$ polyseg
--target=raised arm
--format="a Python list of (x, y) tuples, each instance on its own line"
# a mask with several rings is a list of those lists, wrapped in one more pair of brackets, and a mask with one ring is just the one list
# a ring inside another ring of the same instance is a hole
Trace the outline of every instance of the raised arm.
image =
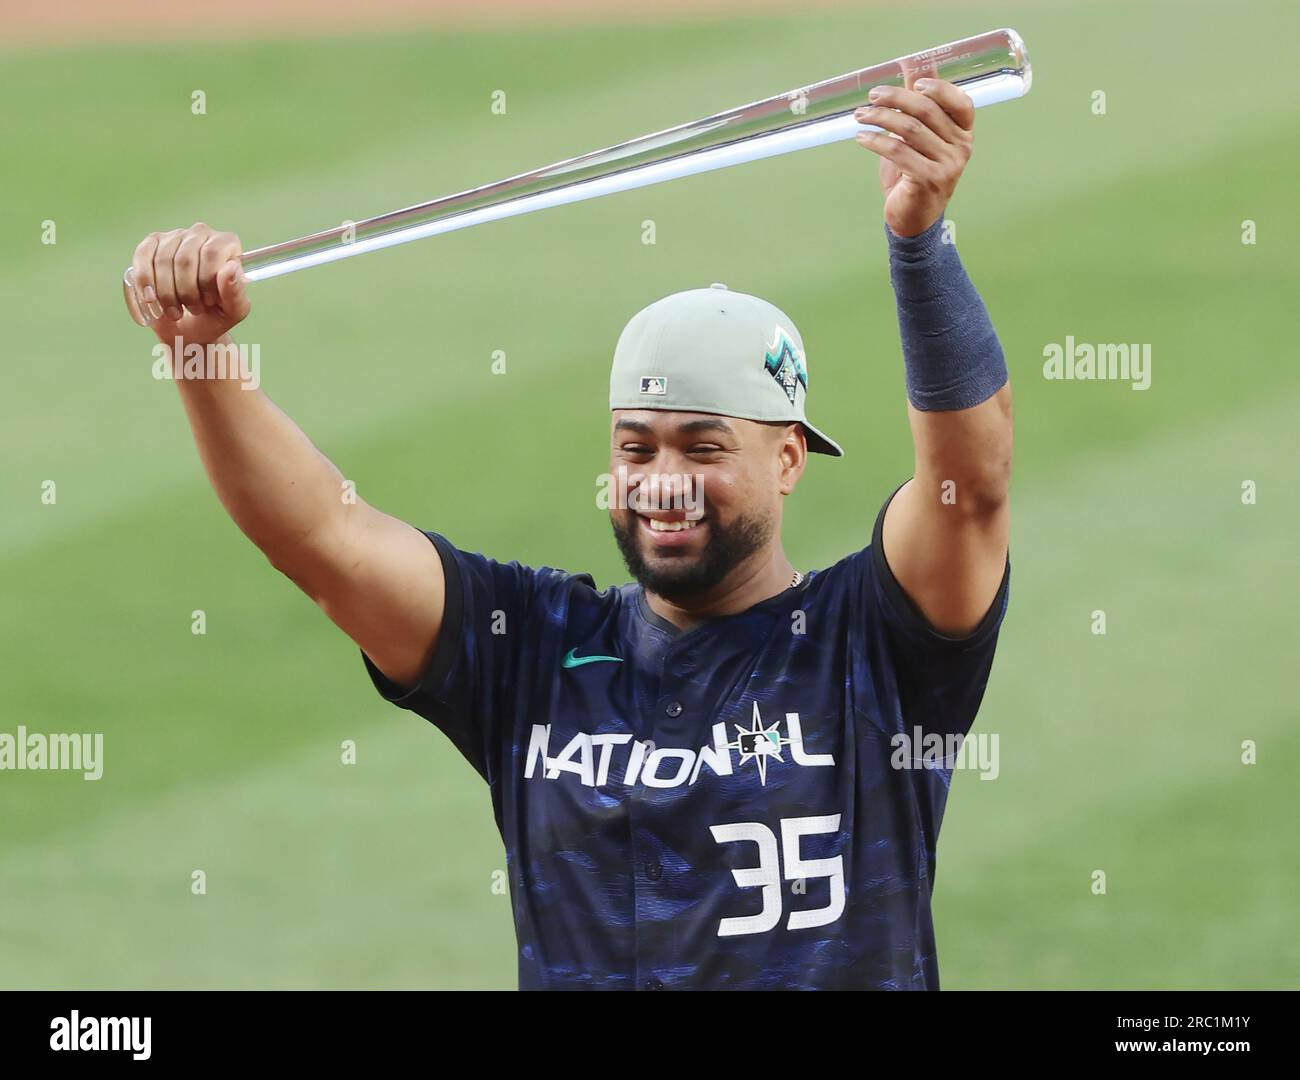
[(295, 582), (395, 682), (405, 686), (417, 681), (436, 643), (443, 616), (444, 578), (436, 548), (419, 531), (355, 498), (346, 498), (342, 474), (236, 364), (237, 349), (228, 332), (250, 312), (240, 265), (238, 237), (197, 224), (187, 229), (149, 235), (136, 249), (132, 264), (135, 289), (126, 289), (127, 306), (136, 323), (153, 329), (166, 351), (203, 465), (218, 497), (237, 525), (278, 570)]
[(880, 156), (892, 285), (896, 295), (915, 455), (914, 476), (891, 501), (883, 526), (884, 555), (899, 584), (936, 630), (956, 637), (969, 633), (979, 624), (997, 594), (1006, 566), (1010, 516), (1009, 491), (1012, 445), (1011, 393), (1001, 347), (980, 297), (964, 271), (942, 215), (971, 153), (974, 108), (968, 97), (950, 83), (927, 78), (909, 88), (880, 88), (872, 93), (872, 105), (858, 112), (859, 119), (893, 134), (863, 133), (858, 142)]

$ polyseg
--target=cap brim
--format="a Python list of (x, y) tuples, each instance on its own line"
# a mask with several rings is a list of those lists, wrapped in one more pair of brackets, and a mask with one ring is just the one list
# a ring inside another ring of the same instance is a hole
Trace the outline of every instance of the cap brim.
[(842, 458), (845, 454), (840, 446), (808, 422), (803, 420), (802, 424), (805, 431), (808, 448), (810, 452), (819, 453)]

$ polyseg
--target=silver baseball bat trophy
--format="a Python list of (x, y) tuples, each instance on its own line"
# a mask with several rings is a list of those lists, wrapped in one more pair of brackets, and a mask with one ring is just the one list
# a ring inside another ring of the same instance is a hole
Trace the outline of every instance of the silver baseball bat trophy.
[[(928, 75), (957, 84), (978, 107), (1022, 97), (1031, 87), (1031, 69), (1023, 41), (1013, 29), (995, 30), (865, 68), (498, 181), (362, 220), (243, 253), (241, 259), (247, 280), (258, 281), (455, 230), (825, 144), (852, 139), (861, 131), (881, 129), (858, 122), (852, 114), (876, 85), (903, 86)], [(130, 268), (124, 276), (124, 287), (134, 289)]]

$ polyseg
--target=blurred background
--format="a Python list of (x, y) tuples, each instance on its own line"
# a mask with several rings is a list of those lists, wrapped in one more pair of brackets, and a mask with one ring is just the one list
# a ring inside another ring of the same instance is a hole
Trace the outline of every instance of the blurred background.
[[(341, 3), (1, 5), (4, 191), (0, 204), (5, 361), (0, 409), (0, 732), (103, 732), (105, 775), (0, 771), (0, 985), (7, 987), (514, 987), (516, 965), (508, 896), (492, 887), (505, 862), (485, 786), (434, 728), (373, 693), (355, 648), (240, 535), (206, 485), (173, 387), (150, 377), (152, 336), (125, 316), (118, 278), (144, 233), (204, 220), (255, 247), (475, 185), (862, 66), (1006, 24), (1022, 32), (1035, 69), (1029, 97), (979, 113), (975, 155), (949, 212), (964, 260), (997, 323), (1013, 376), (1017, 417), (1011, 605), (978, 729), (1000, 735), (1000, 777), (957, 773), (940, 844), (935, 913), (945, 987), (1296, 987), (1300, 981), (1296, 632), (1300, 379), (1294, 347), (1300, 110), (1292, 66), (1264, 59), (1300, 31), (1295, 3), (1069, 2), (665, 5), (497, 4), (488, 23), (453, 4), (372, 0), (362, 19)], [(238, 337), (260, 344), (263, 385), (374, 504), (490, 556), (592, 572), (601, 585), (626, 580), (594, 488), (607, 460), (607, 367), (618, 332), (634, 311), (664, 294), (717, 281), (770, 298), (797, 320), (809, 352), (812, 418), (846, 446), (845, 460), (814, 460), (787, 510), (786, 549), (800, 568), (824, 567), (865, 544), (880, 503), (910, 471), (911, 452), (874, 157), (850, 142), (471, 230), (252, 286), (253, 312)], [(1042, 350), (1066, 340), (1151, 344), (1152, 387), (1045, 380)]]

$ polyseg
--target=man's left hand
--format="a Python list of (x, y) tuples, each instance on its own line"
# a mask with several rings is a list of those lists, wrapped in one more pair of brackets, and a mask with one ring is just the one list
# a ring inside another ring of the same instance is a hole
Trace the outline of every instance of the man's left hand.
[(885, 129), (880, 132), (860, 132), (855, 139), (880, 157), (880, 179), (885, 196), (884, 217), (889, 228), (900, 237), (919, 235), (940, 218), (970, 157), (973, 140), (974, 104), (968, 95), (949, 82), (934, 78), (919, 79), (911, 89), (885, 86), (874, 87), (868, 96), (871, 104), (855, 110), (855, 120)]

